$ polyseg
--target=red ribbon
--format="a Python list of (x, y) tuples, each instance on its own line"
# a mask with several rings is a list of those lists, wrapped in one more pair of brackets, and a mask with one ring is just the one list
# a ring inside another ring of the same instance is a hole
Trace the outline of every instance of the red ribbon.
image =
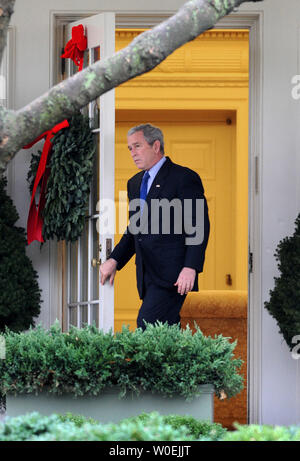
[(72, 27), (72, 37), (66, 45), (64, 52), (61, 56), (61, 58), (68, 58), (72, 59), (76, 66), (79, 66), (79, 71), (81, 71), (83, 67), (83, 61), (84, 51), (87, 47), (87, 38), (84, 34), (84, 29), (82, 24)]
[[(40, 242), (44, 242), (42, 235), (43, 222), (42, 213), (46, 200), (45, 195), (47, 182), (51, 169), (46, 167), (49, 153), (52, 147), (51, 141), (55, 134), (62, 129), (69, 126), (68, 120), (65, 120), (58, 124), (51, 129), (45, 132), (38, 137), (31, 143), (23, 147), (25, 149), (31, 148), (35, 143), (46, 137), (35, 180), (31, 198), (30, 208), (27, 223), (27, 238), (28, 244), (35, 240)], [(36, 208), (35, 197), (36, 191), (41, 179), (42, 179), (39, 203), (38, 204), (38, 209)]]

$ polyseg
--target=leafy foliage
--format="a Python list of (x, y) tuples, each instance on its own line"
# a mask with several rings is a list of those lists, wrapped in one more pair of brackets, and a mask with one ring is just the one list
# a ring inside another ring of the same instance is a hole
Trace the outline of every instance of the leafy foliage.
[(222, 439), (224, 441), (300, 441), (300, 427), (294, 426), (282, 426), (260, 425), (243, 425), (235, 424), (236, 431), (227, 432)]
[(68, 412), (64, 414), (58, 414), (59, 419), (63, 422), (72, 422), (78, 427), (80, 427), (87, 423), (96, 425), (100, 422), (92, 418), (88, 418), (82, 415), (75, 414)]
[(213, 384), (217, 395), (224, 391), (229, 398), (241, 391), (243, 377), (237, 373), (242, 361), (233, 357), (233, 350), (236, 345), (220, 335), (214, 338), (204, 336), (198, 328), (193, 335), (190, 329), (183, 330), (177, 325), (160, 324), (154, 325), (148, 324), (144, 332), (140, 329), (131, 331), (125, 326), (121, 332), (114, 334), (101, 332), (94, 326), (87, 326), (82, 329), (72, 327), (68, 333), (62, 333), (57, 323), (47, 331), (40, 327), (23, 334), (17, 334), (9, 331), (5, 333), (6, 345), (6, 360), (0, 361), (0, 392), (14, 394), (33, 392), (37, 393), (44, 389), (51, 393), (72, 393), (77, 396), (88, 394), (99, 395), (105, 387), (117, 386), (120, 390), (120, 398), (129, 392), (137, 394), (146, 390), (166, 396), (180, 395), (189, 400), (196, 395), (200, 384)]
[[(162, 415), (163, 422), (170, 425), (175, 429), (179, 429), (185, 427), (188, 435), (192, 436), (196, 439), (204, 438), (208, 438), (211, 440), (218, 440), (223, 437), (227, 433), (227, 429), (223, 428), (221, 424), (207, 421), (198, 420), (190, 416), (174, 415)], [(140, 421), (144, 424), (147, 425), (152, 413), (143, 413), (137, 416), (121, 421), (124, 422), (133, 422)]]
[(270, 300), (265, 303), (265, 307), (276, 320), (281, 332), (291, 351), (295, 344), (291, 341), (293, 337), (299, 334), (300, 330), (300, 214), (295, 221), (296, 228), (293, 235), (280, 241), (275, 253), (275, 257), (278, 262), (278, 268), (281, 273), (281, 276), (275, 278), (275, 285), (274, 289), (270, 291)]
[(243, 425), (235, 424), (235, 431), (229, 431), (215, 423), (194, 420), (193, 418), (176, 415), (163, 416), (156, 412), (141, 414), (134, 418), (125, 419), (115, 424), (102, 424), (94, 420), (71, 414), (44, 416), (36, 412), (12, 418), (6, 418), (0, 425), (0, 441), (149, 441), (153, 440), (158, 441), (234, 441), (300, 441), (300, 426)]
[[(52, 149), (49, 163), (50, 173), (47, 183), (46, 201), (43, 213), (44, 223), (42, 232), (44, 240), (57, 238), (57, 240), (76, 241), (82, 233), (87, 210), (93, 169), (93, 161), (95, 150), (95, 140), (89, 126), (89, 119), (79, 112), (72, 117), (69, 122), (70, 126), (57, 133), (52, 140)], [(31, 160), (30, 167), (27, 178), (31, 194), (33, 189), (34, 181), (41, 155), (41, 150), (37, 154), (33, 154)]]
[(11, 199), (8, 197), (5, 189), (7, 184), (6, 178), (2, 177), (0, 180), (0, 331), (4, 331), (5, 326), (14, 331), (22, 331), (34, 325), (34, 318), (40, 314), (41, 294), (37, 281), (38, 277), (37, 273), (34, 269), (31, 261), (26, 254), (26, 245), (25, 230), (21, 227), (16, 227), (15, 224), (19, 217), (16, 209)]
[(122, 421), (117, 424), (108, 424), (104, 425), (98, 424), (85, 423), (79, 426), (71, 421), (62, 421), (59, 415), (43, 416), (35, 412), (27, 415), (7, 419), (4, 423), (0, 424), (0, 441), (107, 441), (168, 441), (195, 440), (193, 436), (189, 435), (186, 427), (176, 428), (165, 422), (164, 418), (157, 413), (150, 413), (146, 425), (141, 420), (133, 421)]
[[(185, 426), (188, 435), (192, 436), (196, 439), (203, 438), (208, 438), (211, 440), (218, 440), (227, 433), (227, 429), (223, 428), (221, 424), (208, 421), (198, 420), (190, 416), (175, 415), (161, 415), (164, 423), (170, 425), (175, 429), (179, 429)], [(91, 418), (87, 418), (81, 415), (75, 415), (71, 413), (67, 413), (63, 415), (58, 415), (61, 421), (65, 422), (70, 421), (74, 423), (78, 427), (82, 427), (86, 422), (96, 425), (100, 422)], [(148, 425), (149, 420), (151, 420), (152, 416), (155, 412), (150, 413), (142, 413), (139, 415), (134, 417), (123, 419), (121, 423), (128, 423), (140, 421), (145, 425)]]

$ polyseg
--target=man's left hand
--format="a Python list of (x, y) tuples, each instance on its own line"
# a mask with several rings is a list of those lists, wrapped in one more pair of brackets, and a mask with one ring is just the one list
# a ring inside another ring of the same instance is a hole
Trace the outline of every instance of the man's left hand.
[(182, 295), (186, 294), (190, 291), (191, 291), (194, 285), (196, 274), (196, 273), (195, 269), (184, 267), (181, 271), (175, 284), (174, 285), (178, 287), (178, 292)]

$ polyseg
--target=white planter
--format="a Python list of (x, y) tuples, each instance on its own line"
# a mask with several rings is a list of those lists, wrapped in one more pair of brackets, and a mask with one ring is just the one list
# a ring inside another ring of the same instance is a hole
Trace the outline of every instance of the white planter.
[(164, 415), (171, 414), (188, 415), (200, 420), (205, 420), (213, 422), (213, 404), (214, 390), (212, 385), (204, 385), (199, 386), (200, 396), (194, 398), (190, 401), (186, 401), (183, 397), (177, 396), (171, 398), (167, 398), (148, 392), (144, 392), (139, 396), (133, 395), (129, 395), (122, 399), (118, 398), (119, 390), (113, 388), (105, 390), (100, 396), (85, 396), (76, 398), (70, 394), (67, 394), (59, 396), (43, 392), (37, 395), (31, 394), (7, 395), (6, 400), (6, 416), (13, 417), (36, 411), (44, 415), (49, 415), (55, 413), (64, 414), (68, 412), (92, 418), (104, 423), (113, 422), (119, 422), (121, 419), (137, 415), (143, 412), (149, 412), (156, 411)]

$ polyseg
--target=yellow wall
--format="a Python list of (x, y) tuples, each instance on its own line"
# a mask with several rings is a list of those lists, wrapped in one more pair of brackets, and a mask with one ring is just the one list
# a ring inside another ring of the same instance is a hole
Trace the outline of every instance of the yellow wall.
[[(247, 289), (248, 205), (248, 32), (243, 30), (227, 31), (219, 31), (213, 30), (205, 33), (199, 38), (179, 49), (153, 71), (124, 84), (116, 90), (116, 199), (118, 204), (119, 191), (126, 191), (127, 179), (137, 172), (127, 149), (126, 133), (130, 127), (139, 123), (149, 122), (159, 126), (164, 130), (166, 145), (166, 153), (174, 161), (196, 170), (202, 178), (208, 203), (212, 227), (204, 270), (199, 279), (201, 289), (214, 289), (243, 290)], [(141, 302), (137, 295), (135, 279), (135, 266), (132, 260), (117, 276), (115, 286), (115, 329), (119, 330), (123, 322), (135, 328), (136, 315)], [(126, 46), (140, 31), (123, 31), (116, 33), (116, 50)], [(119, 240), (123, 229), (119, 230), (117, 212), (117, 231), (115, 243)]]

